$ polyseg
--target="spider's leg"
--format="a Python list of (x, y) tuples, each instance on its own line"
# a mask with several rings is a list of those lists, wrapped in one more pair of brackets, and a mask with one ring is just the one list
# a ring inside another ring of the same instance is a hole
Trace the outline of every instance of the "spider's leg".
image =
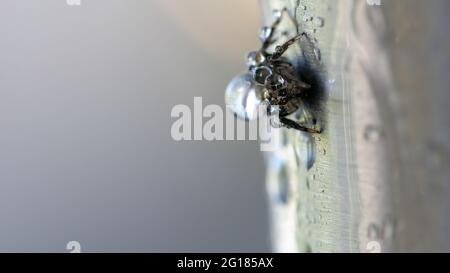
[(300, 88), (294, 88), (290, 87), (289, 89), (288, 87), (286, 99), (288, 100), (302, 97), (303, 90)]
[(306, 38), (307, 36), (308, 35), (304, 32), (290, 39), (283, 44), (281, 45), (276, 47), (275, 51), (272, 56), (272, 59), (277, 59), (281, 57), (286, 51), (289, 47), (299, 40), (305, 36)]
[(276, 27), (280, 24), (282, 16), (281, 18), (281, 16), (277, 18), (270, 27), (262, 27), (264, 28), (260, 31), (263, 32), (267, 32), (269, 33), (267, 37), (263, 37), (265, 38), (262, 40), (262, 51), (267, 51), (268, 47), (274, 43), (275, 41), (273, 37), (275, 32)]
[(307, 127), (300, 124), (288, 118), (284, 117), (279, 117), (280, 121), (288, 128), (292, 128), (297, 130), (314, 134), (319, 134), (321, 133), (321, 129), (316, 129)]
[[(292, 70), (290, 69), (285, 69), (289, 67), (281, 67), (278, 71), (281, 76), (285, 79), (289, 81), (294, 83), (296, 87), (298, 87), (299, 89), (308, 89), (312, 86), (302, 81), (291, 73)], [(301, 93), (302, 90), (300, 90)], [(291, 68), (290, 66), (289, 68)]]
[(285, 14), (289, 15), (289, 17), (291, 17), (288, 12), (289, 11), (285, 8), (283, 8), (278, 16), (276, 16), (274, 21), (270, 27), (263, 27), (262, 31), (269, 33), (267, 37), (264, 37), (263, 41), (262, 39), (262, 51), (266, 51), (270, 45), (272, 45), (275, 41), (273, 37), (275, 32), (275, 30), (281, 22)]
[(278, 60), (272, 60), (271, 63), (274, 67), (278, 67), (280, 71), (289, 70), (293, 68), (293, 66), (289, 61), (281, 59), (276, 59)]

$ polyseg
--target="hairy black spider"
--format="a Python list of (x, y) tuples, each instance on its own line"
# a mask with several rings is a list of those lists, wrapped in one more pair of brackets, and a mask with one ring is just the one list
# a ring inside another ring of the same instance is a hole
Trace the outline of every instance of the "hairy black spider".
[(247, 57), (247, 61), (248, 71), (234, 78), (229, 84), (226, 90), (226, 103), (231, 106), (236, 115), (247, 120), (255, 119), (257, 117), (256, 110), (258, 106), (262, 104), (267, 105), (267, 113), (271, 116), (278, 114), (280, 124), (272, 124), (275, 126), (283, 126), (311, 133), (320, 133), (320, 129), (311, 128), (286, 117), (295, 112), (302, 104), (301, 96), (306, 90), (312, 87), (296, 77), (293, 65), (283, 55), (291, 45), (292, 45), (307, 35), (302, 33), (288, 40), (284, 44), (275, 47), (274, 53), (268, 53), (268, 48), (275, 43), (274, 33), (277, 27), (281, 22), (283, 14), (287, 14), (287, 9), (275, 13), (275, 19), (273, 23), (270, 27), (263, 27), (261, 31), (260, 37), (262, 45), (260, 50), (250, 52)]

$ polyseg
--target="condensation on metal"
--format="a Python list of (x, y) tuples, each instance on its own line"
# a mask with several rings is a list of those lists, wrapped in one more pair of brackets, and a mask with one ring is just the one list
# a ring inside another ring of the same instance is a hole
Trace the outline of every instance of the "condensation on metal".
[(449, 38), (445, 31), (449, 18), (442, 10), (449, 10), (449, 2), (445, 0), (422, 1), (413, 0), (379, 1), (326, 0), (322, 1), (294, 0), (270, 0), (261, 2), (265, 25), (270, 23), (273, 11), (286, 7), (296, 19), (297, 25), (287, 23), (282, 26), (284, 32), (307, 31), (313, 46), (311, 54), (299, 50), (291, 52), (290, 58), (304, 58), (315, 67), (326, 89), (325, 106), (320, 114), (325, 127), (324, 133), (314, 136), (292, 130), (284, 130), (282, 143), (276, 151), (267, 156), (267, 186), (271, 204), (273, 251), (286, 252), (378, 252), (409, 251), (450, 251), (449, 186), (450, 112), (443, 102), (450, 99), (448, 76), (441, 74), (449, 68), (448, 52)]

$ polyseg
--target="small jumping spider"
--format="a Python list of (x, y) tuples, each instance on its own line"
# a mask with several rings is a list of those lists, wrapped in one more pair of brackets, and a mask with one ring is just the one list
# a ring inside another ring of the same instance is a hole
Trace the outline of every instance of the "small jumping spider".
[(283, 44), (275, 47), (274, 53), (268, 53), (268, 48), (275, 43), (274, 34), (275, 30), (282, 20), (282, 15), (288, 12), (284, 9), (275, 13), (275, 20), (271, 27), (262, 27), (260, 38), (262, 42), (262, 48), (258, 51), (249, 52), (247, 59), (247, 64), (249, 71), (234, 78), (227, 87), (226, 94), (226, 99), (227, 105), (231, 106), (236, 115), (247, 120), (256, 119), (256, 109), (259, 105), (263, 104), (267, 106), (267, 112), (269, 116), (273, 116), (278, 113), (280, 124), (277, 126), (283, 126), (311, 133), (321, 133), (318, 129), (310, 128), (288, 118), (287, 116), (297, 111), (302, 103), (300, 95), (312, 86), (303, 82), (295, 76), (295, 72), (293, 66), (283, 55), (289, 47), (306, 35), (305, 33), (300, 34), (288, 40)]

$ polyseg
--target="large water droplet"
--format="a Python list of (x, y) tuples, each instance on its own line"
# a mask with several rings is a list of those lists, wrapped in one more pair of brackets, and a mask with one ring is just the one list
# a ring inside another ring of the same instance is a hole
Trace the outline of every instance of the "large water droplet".
[(257, 118), (258, 111), (258, 107), (261, 103), (264, 90), (264, 87), (255, 83), (253, 76), (249, 73), (244, 73), (234, 78), (229, 84), (226, 89), (225, 96), (225, 101), (228, 107), (239, 117), (243, 119), (253, 120)]

